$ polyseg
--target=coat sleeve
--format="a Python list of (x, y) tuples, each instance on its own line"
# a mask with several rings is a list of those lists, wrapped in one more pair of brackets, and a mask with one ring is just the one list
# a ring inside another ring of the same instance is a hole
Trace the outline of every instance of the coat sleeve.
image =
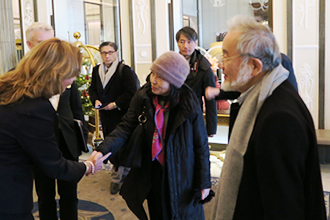
[[(282, 111), (277, 111), (263, 118), (262, 124), (255, 125), (259, 127), (255, 141), (255, 161), (251, 161), (256, 164), (256, 171), (264, 213), (264, 219), (304, 219), (304, 211), (306, 202), (305, 199), (310, 199), (307, 192), (309, 192), (310, 180), (317, 181), (321, 179), (317, 157), (317, 151), (315, 134), (313, 125), (307, 128), (305, 121), (295, 115)], [(308, 162), (313, 160), (313, 163)], [(315, 191), (315, 187), (312, 191)]]
[(97, 88), (97, 84), (98, 70), (99, 66), (95, 66), (93, 69), (91, 81), (91, 84), (88, 90), (88, 94), (89, 94), (92, 105), (95, 106), (95, 101), (101, 99), (98, 96)]
[(126, 110), (129, 106), (131, 100), (134, 95), (139, 88), (137, 85), (139, 81), (137, 76), (135, 72), (131, 68), (126, 65), (125, 65), (122, 70), (122, 74), (121, 78), (124, 92), (119, 96), (116, 98), (115, 102), (119, 109), (124, 109)]
[(215, 77), (210, 67), (206, 71), (205, 76), (203, 80), (203, 94), (205, 102), (206, 112), (206, 126), (208, 135), (211, 135), (216, 134), (217, 128), (217, 117), (216, 102), (214, 99), (210, 100), (206, 100), (205, 97), (205, 91), (206, 87), (210, 86), (212, 87), (216, 87), (215, 82)]
[(194, 166), (195, 172), (194, 186), (198, 189), (204, 189), (211, 188), (210, 173), (210, 172), (209, 150), (207, 133), (206, 131), (204, 119), (201, 111), (196, 117), (194, 121), (193, 122), (193, 133), (195, 162)]
[(219, 95), (214, 98), (217, 100), (232, 100), (237, 99), (240, 95), (242, 93), (238, 92), (230, 91), (225, 91), (221, 89), (220, 90), (220, 91)]
[(130, 136), (131, 135), (138, 124), (138, 117), (141, 112), (142, 106), (142, 102), (139, 96), (139, 95), (138, 91), (133, 97), (131, 101), (130, 106), (127, 112), (123, 117), (121, 122), (116, 126), (115, 130), (110, 133), (110, 134), (106, 136), (103, 142), (100, 146), (95, 149), (100, 152), (104, 155), (108, 153), (109, 152), (116, 152), (124, 145), (126, 141)]
[(86, 122), (84, 118), (84, 113), (82, 107), (80, 94), (76, 83), (74, 82), (71, 87), (70, 105), (73, 116), (74, 119), (78, 119), (82, 121), (83, 123), (83, 130), (85, 139), (87, 142), (88, 136), (88, 131)]
[(46, 107), (41, 105), (38, 110), (30, 111), (23, 115), (20, 126), (19, 125), (17, 133), (18, 135), (17, 140), (19, 144), (29, 156), (46, 174), (52, 178), (70, 181), (79, 181), (83, 176), (86, 170), (85, 164), (65, 159), (64, 160), (57, 144), (54, 132), (54, 119), (55, 115), (48, 112), (52, 112), (51, 106)]

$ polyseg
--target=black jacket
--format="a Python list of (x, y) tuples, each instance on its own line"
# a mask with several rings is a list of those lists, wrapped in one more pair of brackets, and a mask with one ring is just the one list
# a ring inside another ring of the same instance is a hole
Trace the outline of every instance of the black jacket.
[(318, 151), (314, 125), (310, 113), (290, 82), (286, 80), (266, 99), (257, 116), (244, 158), (244, 166), (234, 216), (234, 220), (247, 219), (304, 219), (309, 220), (320, 219), (326, 219), (323, 193), (318, 155)]
[[(81, 100), (79, 92), (76, 83), (73, 83), (70, 88), (66, 88), (66, 90), (61, 94), (57, 111), (58, 119), (59, 129), (65, 139), (66, 145), (71, 154), (73, 158), (78, 158), (79, 155), (81, 155), (81, 151), (80, 146), (78, 146), (76, 133), (75, 132), (73, 119), (78, 119), (82, 121), (84, 125), (83, 130), (86, 142), (88, 138), (88, 132), (84, 118), (84, 116), (81, 104)], [(63, 144), (59, 142), (60, 147), (65, 145), (61, 145)]]
[[(215, 87), (215, 76), (213, 72), (210, 67), (212, 67), (208, 61), (199, 51), (195, 50), (191, 57), (190, 62), (190, 72), (186, 79), (185, 83), (192, 88), (196, 95), (199, 100), (200, 105), (203, 110), (203, 104), (202, 97), (205, 96), (205, 90), (207, 86)], [(208, 135), (216, 134), (217, 126), (217, 117), (216, 102), (214, 99), (205, 101), (206, 113), (206, 126)]]
[[(165, 155), (165, 168), (168, 182), (171, 211), (171, 219), (204, 219), (204, 212), (201, 204), (193, 205), (197, 195), (200, 195), (201, 189), (211, 188), (209, 157), (208, 139), (205, 127), (205, 123), (196, 97), (192, 90), (187, 86), (183, 84), (179, 103), (170, 110), (164, 145)], [(152, 138), (155, 126), (154, 121), (154, 107), (151, 98), (147, 94), (151, 93), (150, 81), (142, 87), (135, 95), (132, 99), (129, 109), (123, 120), (111, 134), (106, 137), (103, 143), (95, 150), (100, 151), (104, 154), (108, 152), (116, 152), (124, 144), (138, 124), (138, 117), (141, 113), (144, 106), (148, 109), (146, 112), (147, 122), (143, 124), (144, 132), (143, 140), (142, 159), (142, 163), (140, 168), (132, 168), (125, 180), (121, 189), (121, 194), (130, 207), (139, 206), (143, 203), (151, 187), (150, 175)]]
[(108, 104), (114, 101), (119, 108), (109, 111), (105, 110), (100, 110), (100, 113), (104, 135), (104, 136), (108, 135), (115, 128), (127, 111), (131, 99), (137, 90), (137, 85), (136, 81), (138, 80), (136, 73), (129, 66), (125, 65), (122, 70), (121, 75), (118, 70), (119, 64), (117, 67), (116, 71), (111, 78), (104, 89), (99, 75), (99, 65), (93, 68), (92, 79), (91, 84), (89, 88), (89, 93), (92, 104), (95, 105), (95, 101), (98, 100), (102, 102), (102, 104)]
[(12, 215), (17, 215), (25, 213), (31, 213), (33, 206), (32, 194), (33, 178), (33, 166), (36, 165), (42, 169), (46, 174), (52, 178), (70, 181), (79, 181), (85, 173), (86, 168), (84, 164), (64, 159), (57, 144), (54, 133), (54, 120), (56, 116), (55, 112), (49, 100), (41, 98), (32, 99), (26, 98), (22, 102), (7, 106), (0, 105), (0, 116), (1, 120), (0, 127), (0, 159), (1, 163), (0, 178), (0, 216), (5, 214)]

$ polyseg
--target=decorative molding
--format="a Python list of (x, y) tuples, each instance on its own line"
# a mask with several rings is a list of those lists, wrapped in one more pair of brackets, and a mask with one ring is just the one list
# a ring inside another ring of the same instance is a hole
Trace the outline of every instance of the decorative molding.
[(307, 31), (308, 27), (309, 11), (311, 11), (311, 9), (314, 5), (315, 7), (315, 0), (301, 0), (301, 2), (298, 6), (298, 9), (296, 9), (300, 12), (302, 12), (301, 21), (300, 19), (299, 25), (303, 26), (303, 22), (305, 24), (305, 28)]
[(136, 61), (136, 64), (151, 64), (152, 62), (152, 60), (149, 60), (145, 61)]
[(148, 21), (147, 13), (148, 7), (147, 3), (143, 0), (139, 0), (136, 4), (135, 9), (136, 7), (138, 23), (138, 27), (139, 29), (141, 25), (142, 27), (142, 34), (144, 35), (146, 31), (146, 27), (147, 27), (149, 22)]
[(24, 11), (25, 9), (24, 18), (24, 24), (26, 28), (30, 26), (33, 22), (34, 24), (34, 10), (33, 3), (32, 3), (28, 1), (25, 2), (25, 6)]
[(149, 44), (138, 44), (134, 47), (140, 48), (138, 47), (150, 47), (153, 45)]
[(311, 67), (308, 63), (304, 63), (298, 72), (298, 86), (300, 95), (303, 100), (310, 111), (314, 110), (313, 109), (313, 88), (315, 87), (314, 84), (315, 82), (313, 78), (314, 73), (312, 72)]
[(144, 50), (140, 52), (140, 56), (143, 58), (147, 57), (148, 53)]
[(213, 5), (213, 7), (221, 7), (225, 5), (225, 1), (223, 0), (210, 0), (210, 1)]
[(297, 49), (318, 49), (319, 47), (319, 45), (295, 45), (294, 48)]

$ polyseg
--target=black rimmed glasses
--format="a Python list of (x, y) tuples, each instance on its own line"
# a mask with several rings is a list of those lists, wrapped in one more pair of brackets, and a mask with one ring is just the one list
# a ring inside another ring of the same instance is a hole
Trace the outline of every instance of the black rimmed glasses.
[(102, 54), (100, 55), (106, 56), (107, 54), (111, 55), (117, 51), (104, 51), (100, 53)]

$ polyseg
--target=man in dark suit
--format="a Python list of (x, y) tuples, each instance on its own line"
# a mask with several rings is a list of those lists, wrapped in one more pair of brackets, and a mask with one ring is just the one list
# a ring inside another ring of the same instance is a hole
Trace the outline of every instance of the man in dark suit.
[[(81, 154), (81, 149), (78, 142), (74, 125), (74, 118), (82, 121), (84, 125), (83, 128), (85, 139), (86, 141), (88, 137), (88, 131), (86, 127), (80, 99), (80, 94), (78, 90), (77, 85), (73, 82), (62, 94), (53, 96), (50, 100), (57, 115), (57, 122), (55, 126), (55, 134), (61, 151), (64, 158), (74, 161), (78, 161), (78, 159)], [(77, 183), (62, 180), (56, 180), (48, 176), (40, 168), (35, 168), (35, 180), (36, 190), (38, 197), (38, 201), (39, 215), (41, 220), (46, 219), (48, 220), (57, 219), (57, 206), (55, 198), (56, 192), (55, 182), (57, 181), (57, 187), (60, 198), (59, 202), (60, 208), (59, 210), (61, 219), (66, 219), (71, 220), (78, 219), (77, 204), (78, 206), (77, 189)], [(27, 43), (30, 49), (37, 45), (41, 42), (54, 37), (54, 33), (52, 27), (46, 24), (36, 22), (26, 29)]]
[(230, 122), (232, 131), (226, 151), (226, 159), (222, 169), (211, 219), (326, 219), (322, 185), (319, 165), (317, 144), (313, 120), (307, 108), (295, 89), (288, 80), (289, 72), (282, 66), (279, 50), (274, 36), (268, 27), (258, 23), (252, 18), (238, 16), (233, 18), (229, 24), (229, 31), (223, 42), (223, 50), (222, 67), (225, 80), (222, 85), (223, 91), (237, 91), (241, 93), (237, 103), (233, 103), (230, 118)]
[[(92, 81), (89, 90), (90, 98), (93, 106), (100, 109), (100, 114), (103, 133), (104, 137), (111, 133), (119, 123), (121, 119), (126, 113), (130, 103), (131, 99), (139, 87), (139, 81), (135, 71), (127, 65), (125, 65), (118, 60), (118, 48), (116, 44), (112, 42), (104, 42), (98, 47), (102, 57), (103, 63), (94, 67), (92, 75)], [(117, 172), (113, 169), (111, 186), (110, 188), (111, 194), (115, 194), (119, 191), (123, 176), (127, 175), (128, 169), (129, 168), (119, 167)]]
[[(180, 52), (180, 54), (184, 56), (189, 63), (190, 67), (190, 72), (185, 82), (189, 86), (193, 89), (199, 100), (202, 111), (203, 111), (203, 102), (202, 100), (205, 95), (204, 93), (207, 86), (215, 87), (215, 76), (207, 59), (198, 51), (194, 48), (198, 45), (198, 38), (197, 34), (193, 28), (187, 26), (179, 30), (176, 34), (176, 39)], [(217, 126), (217, 115), (216, 104), (215, 100), (205, 100), (206, 125), (208, 136), (212, 136), (216, 134)]]

